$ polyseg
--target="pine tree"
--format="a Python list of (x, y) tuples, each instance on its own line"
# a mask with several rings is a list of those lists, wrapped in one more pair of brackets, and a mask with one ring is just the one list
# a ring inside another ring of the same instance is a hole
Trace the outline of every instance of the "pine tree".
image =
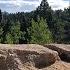
[(66, 37), (65, 32), (65, 28), (64, 30), (65, 24), (65, 23), (60, 20), (58, 20), (56, 24), (53, 26), (55, 26), (54, 30), (54, 34), (55, 38), (54, 37), (55, 41), (55, 42), (60, 43), (62, 43), (64, 40), (65, 35)]
[(34, 20), (37, 20), (38, 16), (43, 17), (45, 19), (46, 19), (48, 26), (50, 29), (51, 31), (53, 27), (53, 15), (52, 17), (53, 12), (47, 1), (48, 0), (42, 0), (40, 6), (36, 9), (35, 13)]
[(0, 23), (2, 19), (2, 13), (0, 9)]
[(39, 15), (45, 19), (47, 19), (47, 21), (51, 21), (52, 19), (52, 12), (51, 8), (48, 3), (47, 0), (42, 0), (42, 1), (39, 7), (37, 8)]
[(12, 23), (10, 30), (11, 31), (6, 34), (6, 39), (5, 43), (10, 43), (13, 44), (11, 43), (18, 44), (19, 44), (19, 40), (21, 37), (22, 32), (20, 30), (20, 23), (18, 22), (14, 23)]
[(32, 43), (45, 44), (43, 43), (47, 44), (45, 43), (51, 43), (52, 41), (52, 35), (49, 30), (48, 27), (48, 25), (47, 25), (45, 20), (42, 18), (39, 20), (37, 21), (39, 22), (35, 22), (32, 18), (32, 22), (31, 33), (31, 43)]
[(9, 44), (13, 44), (13, 36), (9, 33), (6, 34), (6, 39), (5, 43)]
[(3, 29), (0, 25), (0, 44), (2, 42), (3, 38), (2, 37), (3, 33)]

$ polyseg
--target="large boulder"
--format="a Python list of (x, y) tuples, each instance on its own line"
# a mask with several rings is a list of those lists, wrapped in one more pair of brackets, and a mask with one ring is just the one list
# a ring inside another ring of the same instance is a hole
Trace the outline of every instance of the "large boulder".
[(45, 44), (44, 46), (50, 49), (58, 52), (61, 59), (65, 61), (70, 62), (70, 45), (62, 44)]
[(0, 70), (36, 70), (44, 68), (51, 65), (57, 61), (60, 60), (60, 59), (57, 52), (55, 51), (53, 51), (40, 45), (32, 44), (26, 44), (18, 45), (14, 45), (0, 44)]

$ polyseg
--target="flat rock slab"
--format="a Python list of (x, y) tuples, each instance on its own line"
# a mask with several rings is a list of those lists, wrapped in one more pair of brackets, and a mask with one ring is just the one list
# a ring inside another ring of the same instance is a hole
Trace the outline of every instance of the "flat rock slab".
[(23, 44), (19, 45), (7, 44), (0, 44), (0, 70), (36, 70), (44, 68), (49, 66), (56, 62), (57, 60), (61, 60), (60, 59), (57, 52), (44, 47), (40, 45), (34, 44)]

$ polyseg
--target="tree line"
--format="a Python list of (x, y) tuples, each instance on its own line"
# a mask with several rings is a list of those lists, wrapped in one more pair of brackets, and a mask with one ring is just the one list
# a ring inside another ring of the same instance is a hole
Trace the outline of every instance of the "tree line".
[(70, 43), (70, 7), (67, 8), (63, 10), (52, 10), (47, 1), (48, 0), (42, 0), (41, 5), (40, 3), (40, 7), (39, 5), (36, 10), (29, 12), (23, 12), (13, 13), (1, 12), (1, 9), (0, 12), (0, 43), (15, 44), (21, 44), (25, 43), (23, 44), (32, 43), (42, 44), (51, 43)]

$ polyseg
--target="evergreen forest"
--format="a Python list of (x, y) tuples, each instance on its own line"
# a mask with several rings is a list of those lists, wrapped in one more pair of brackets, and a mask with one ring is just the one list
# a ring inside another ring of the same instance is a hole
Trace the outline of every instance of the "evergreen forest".
[(54, 43), (63, 44), (61, 43), (68, 44), (70, 43), (70, 7), (66, 8), (63, 9), (65, 10), (52, 10), (47, 1), (48, 0), (42, 0), (41, 4), (39, 4), (41, 5), (37, 7), (36, 10), (34, 10), (30, 12), (20, 12), (14, 13), (2, 12), (0, 9), (0, 43), (5, 44), (32, 44), (30, 43), (37, 44), (43, 44)]

